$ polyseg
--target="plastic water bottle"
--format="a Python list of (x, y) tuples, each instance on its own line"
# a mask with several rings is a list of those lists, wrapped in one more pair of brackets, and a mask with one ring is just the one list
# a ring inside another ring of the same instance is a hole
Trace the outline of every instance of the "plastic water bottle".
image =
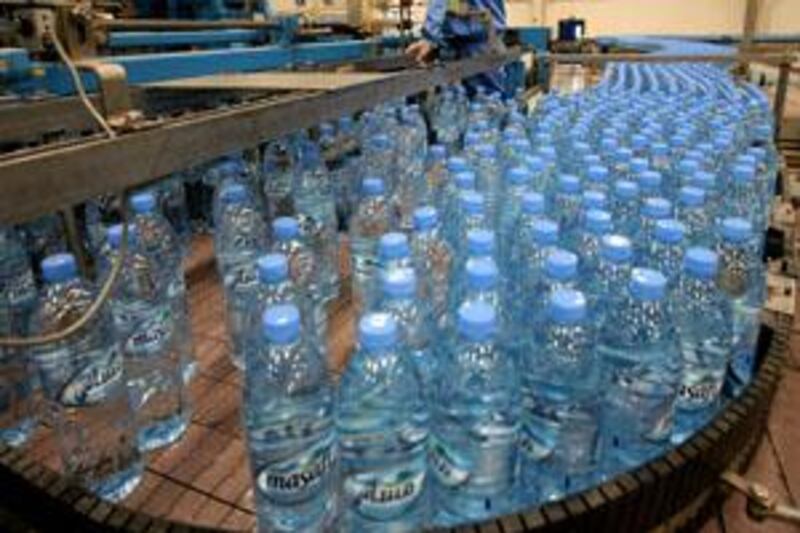
[[(32, 271), (26, 252), (14, 231), (10, 228), (0, 226), (0, 337), (25, 337), (30, 335), (32, 326), (32, 316), (35, 311), (37, 302), (37, 292)], [(0, 347), (0, 396), (3, 400), (0, 404), (0, 441), (14, 447), (21, 446), (28, 440), (36, 425), (36, 414), (34, 410), (34, 393), (36, 389), (36, 379), (35, 368), (28, 348)]]
[(499, 211), (499, 203), (503, 188), (501, 171), (494, 146), (489, 144), (481, 144), (476, 147), (476, 155), (475, 166), (477, 178), (477, 188), (483, 193), (485, 200), (485, 206), (487, 219), (493, 224), (497, 219)]
[(433, 144), (429, 148), (425, 165), (425, 181), (424, 194), (418, 198), (418, 202), (435, 206), (440, 205), (440, 196), (448, 180), (447, 159), (447, 150), (445, 146), (441, 144)]
[(467, 259), (456, 288), (451, 308), (453, 330), (457, 329), (457, 317), (458, 309), (464, 302), (478, 300), (487, 302), (496, 310), (498, 326), (500, 333), (504, 333), (509, 325), (507, 313), (504, 304), (504, 298), (502, 282), (499, 269), (494, 259), (489, 256), (478, 256)]
[(272, 251), (285, 255), (289, 264), (289, 274), (292, 282), (299, 294), (306, 295), (307, 314), (310, 315), (309, 323), (313, 323), (315, 328), (316, 339), (325, 339), (327, 328), (327, 302), (325, 293), (318, 286), (320, 275), (319, 257), (315, 255), (301, 235), (300, 223), (297, 219), (290, 217), (281, 217), (274, 220), (272, 225), (274, 241)]
[(657, 271), (635, 267), (632, 272), (626, 298), (616, 302), (602, 317), (599, 345), (600, 355), (609, 373), (610, 385), (607, 391), (603, 425), (606, 445), (606, 472), (611, 475), (620, 470), (632, 468), (661, 453), (670, 442), (674, 416), (674, 404), (678, 390), (681, 372), (681, 355), (667, 294), (667, 279)]
[(222, 188), (219, 195), (219, 207), (214, 240), (218, 269), (223, 280), (223, 286), (226, 290), (241, 277), (253, 278), (252, 271), (257, 257), (267, 249), (267, 230), (262, 218), (251, 201), (249, 201), (246, 188), (240, 184), (229, 184)]
[(639, 188), (635, 182), (626, 180), (619, 180), (614, 183), (613, 195), (611, 205), (611, 211), (614, 218), (616, 230), (626, 235), (635, 235), (637, 230), (640, 205)]
[(293, 213), (292, 187), (293, 175), (293, 167), (292, 148), (288, 137), (284, 137), (265, 144), (262, 150), (262, 165), (261, 172), (264, 185), (263, 193), (267, 203), (266, 217), (271, 220), (281, 216), (287, 216)]
[(497, 226), (500, 243), (499, 249), (501, 257), (506, 257), (507, 247), (512, 236), (514, 225), (518, 219), (522, 210), (522, 203), (532, 181), (532, 174), (524, 167), (518, 166), (510, 168), (505, 172), (504, 179), (504, 190), (502, 194), (503, 200), (502, 210), (498, 214), (498, 219)]
[(429, 409), (420, 392), (420, 384), (412, 362), (402, 345), (399, 326), (393, 317), (386, 313), (370, 313), (361, 318), (358, 327), (358, 346), (343, 375), (338, 391), (338, 411), (336, 421), (341, 452), (343, 495), (341, 526), (343, 531), (418, 531), (428, 522), (429, 502), (427, 456)]
[(457, 333), (442, 360), (440, 376), (433, 405), (433, 427), (435, 431), (430, 448), (430, 459), (433, 476), (436, 508), (445, 510), (448, 517), (441, 522), (452, 523), (480, 520), (507, 511), (510, 507), (517, 480), (517, 443), (519, 424), (518, 375), (515, 360), (507, 354), (500, 343), (497, 312), (489, 303), (482, 301), (468, 301), (460, 306), (458, 312)]
[(598, 393), (601, 381), (600, 366), (595, 347), (595, 332), (589, 319), (587, 299), (580, 291), (559, 288), (549, 296), (546, 306), (546, 316), (541, 330), (537, 332), (534, 347), (521, 363), (523, 412), (520, 445), (522, 460), (522, 473), (528, 497), (540, 501), (554, 500), (588, 486), (596, 477), (600, 451), (599, 447), (601, 404), (602, 394)]
[(756, 177), (756, 171), (755, 166), (744, 164), (735, 164), (731, 169), (731, 179), (725, 192), (724, 201), (720, 204), (721, 209), (720, 216), (725, 217), (740, 217), (748, 219), (755, 228), (761, 229), (766, 227), (766, 214), (768, 210), (762, 207), (763, 203)]
[(537, 192), (527, 192), (522, 196), (521, 209), (519, 215), (509, 236), (507, 237), (510, 242), (504, 247), (505, 253), (502, 257), (502, 261), (506, 264), (513, 265), (513, 259), (519, 249), (520, 243), (527, 242), (531, 242), (533, 225), (545, 215), (546, 208), (544, 195)]
[(517, 241), (516, 245), (512, 253), (512, 261), (509, 270), (510, 277), (509, 282), (511, 286), (508, 290), (514, 322), (522, 326), (529, 331), (532, 318), (531, 313), (535, 298), (538, 293), (540, 282), (542, 277), (545, 260), (550, 251), (558, 245), (559, 235), (559, 229), (557, 223), (549, 219), (541, 218), (532, 225), (529, 239)]
[(371, 279), (377, 260), (377, 247), (380, 237), (392, 229), (392, 213), (385, 191), (384, 181), (379, 178), (367, 178), (363, 181), (362, 190), (362, 198), (350, 223), (349, 237), (352, 281), (355, 292), (362, 297), (366, 282)]
[(611, 188), (609, 182), (610, 181), (608, 168), (600, 164), (593, 164), (586, 167), (585, 178), (585, 182), (584, 186), (586, 190), (592, 190), (607, 193), (609, 192)]
[(584, 214), (589, 210), (593, 209), (600, 210), (608, 210), (608, 198), (605, 192), (594, 190), (585, 190), (582, 194), (582, 202), (581, 204)]
[(413, 269), (407, 268), (397, 268), (381, 272), (381, 294), (379, 310), (391, 314), (401, 329), (402, 342), (413, 361), (421, 387), (421, 394), (430, 401), (436, 375), (436, 359), (433, 352), (433, 331), (429, 308), (422, 300), (418, 299), (417, 278)]
[(733, 310), (733, 353), (726, 384), (726, 388), (734, 395), (738, 395), (750, 381), (754, 372), (755, 354), (760, 326), (760, 310), (763, 302), (765, 281), (758, 251), (758, 243), (751, 223), (744, 218), (725, 218), (721, 223), (719, 231), (720, 237), (716, 248), (719, 258), (719, 286), (731, 302)]
[(573, 175), (561, 175), (558, 179), (558, 183), (556, 191), (553, 197), (553, 210), (560, 229), (565, 238), (570, 238), (574, 232), (579, 226), (579, 222), (583, 200), (581, 192), (581, 186), (579, 178)]
[(560, 289), (577, 289), (579, 284), (578, 275), (578, 266), (579, 260), (577, 255), (563, 248), (554, 248), (547, 253), (542, 270), (542, 275), (535, 299), (532, 303), (533, 319), (532, 324), (539, 325), (543, 319), (546, 303), (553, 292)]
[[(33, 352), (43, 391), (55, 424), (58, 446), (66, 475), (106, 500), (117, 501), (128, 495), (139, 484), (143, 471), (143, 464), (137, 447), (134, 417), (128, 394), (121, 350), (116, 340), (112, 315), (108, 306), (103, 306), (88, 326), (81, 331), (58, 342), (37, 347)], [(83, 315), (96, 298), (96, 290), (79, 278), (74, 257), (68, 254), (57, 254), (43, 260), (42, 271), (46, 284), (41, 296), (35, 320), (35, 331), (40, 334), (54, 333), (68, 327), (77, 318)]]
[(187, 294), (182, 263), (183, 259), (179, 240), (168, 222), (156, 208), (155, 197), (150, 193), (140, 193), (131, 197), (130, 203), (134, 214), (132, 221), (136, 228), (137, 243), (144, 253), (152, 257), (156, 257), (163, 266), (162, 274), (168, 278), (166, 293), (171, 304), (181, 353), (182, 373), (185, 385), (189, 383), (197, 371), (197, 363), (194, 356), (194, 348), (188, 312)]
[[(182, 378), (179, 338), (171, 303), (166, 297), (166, 280), (161, 274), (157, 259), (142, 252), (137, 243), (137, 232), (134, 226), (128, 229), (128, 252), (120, 279), (114, 289), (111, 305), (116, 333), (121, 345), (128, 388), (138, 428), (137, 440), (140, 451), (149, 451), (171, 444), (180, 438), (188, 426), (191, 410)], [(122, 225), (115, 225), (108, 229), (108, 247), (112, 256), (116, 256), (122, 241)]]
[(643, 200), (640, 209), (640, 214), (637, 233), (635, 239), (640, 250), (646, 250), (653, 238), (656, 223), (660, 220), (669, 218), (672, 214), (672, 203), (668, 200), (658, 197), (648, 197)]
[(451, 248), (441, 234), (438, 213), (433, 207), (423, 206), (414, 211), (414, 232), (411, 238), (412, 255), (414, 259), (415, 269), (419, 276), (421, 300), (429, 303), (433, 319), (437, 324), (441, 325), (447, 311), (448, 296), (451, 274), (454, 264), (454, 257)]
[(588, 275), (596, 269), (601, 246), (601, 240), (603, 236), (610, 233), (613, 229), (613, 223), (611, 213), (597, 209), (588, 209), (583, 217), (583, 226), (571, 250), (578, 254), (580, 261), (580, 269), (583, 274)]
[(660, 172), (653, 170), (646, 169), (636, 174), (641, 193), (644, 197), (662, 197), (663, 193), (662, 182), (663, 182), (662, 175)]
[(333, 528), (337, 508), (338, 458), (336, 438), (333, 389), (328, 378), (325, 361), (316, 344), (304, 338), (299, 309), (293, 305), (275, 305), (267, 308), (262, 315), (262, 342), (258, 350), (250, 353), (245, 376), (245, 420), (251, 469), (260, 529), (270, 531), (324, 531)]
[(686, 246), (684, 237), (685, 229), (682, 223), (673, 219), (657, 220), (653, 233), (654, 238), (647, 257), (644, 262), (660, 272), (667, 279), (670, 289), (674, 287), (674, 284), (683, 264), (683, 258)]
[(678, 203), (676, 211), (676, 218), (683, 223), (686, 229), (686, 236), (688, 241), (698, 245), (711, 245), (714, 240), (713, 224), (714, 214), (709, 212), (708, 206), (706, 204), (706, 195), (704, 190), (696, 187), (686, 186), (679, 189)]
[[(441, 204), (445, 221), (451, 221), (458, 215), (460, 207), (460, 197), (462, 192), (471, 191), (475, 191), (476, 179), (474, 172), (468, 170), (459, 172), (451, 176), (451, 182), (444, 193), (444, 197)], [(445, 229), (451, 229), (445, 232), (449, 240), (450, 234), (454, 229), (452, 221), (450, 224), (445, 224)]]
[(631, 240), (623, 235), (615, 234), (608, 234), (601, 238), (596, 268), (589, 278), (590, 287), (586, 290), (592, 311), (600, 305), (610, 305), (626, 293), (634, 258), (634, 252)]
[(477, 229), (486, 229), (492, 227), (489, 221), (486, 209), (485, 197), (481, 194), (473, 191), (466, 191), (460, 194), (460, 201), (459, 210), (453, 221), (452, 239), (451, 244), (455, 252), (457, 257), (463, 257), (467, 252), (467, 236), (469, 231)]
[(730, 304), (717, 287), (718, 261), (716, 253), (706, 248), (692, 247), (687, 250), (675, 297), (675, 314), (683, 361), (681, 383), (676, 403), (676, 413), (674, 441), (681, 442), (706, 423), (713, 417), (720, 400), (720, 396), (731, 355), (733, 335), (732, 326), (732, 313)]

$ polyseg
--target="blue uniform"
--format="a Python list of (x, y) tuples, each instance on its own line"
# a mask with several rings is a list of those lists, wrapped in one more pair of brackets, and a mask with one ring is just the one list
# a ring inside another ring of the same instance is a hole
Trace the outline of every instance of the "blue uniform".
[[(486, 28), (479, 22), (473, 18), (458, 16), (447, 12), (447, 0), (430, 0), (422, 32), (423, 37), (441, 49), (449, 51), (459, 58), (466, 58), (485, 52), (489, 48)], [(466, 0), (468, 8), (475, 11), (481, 10), (489, 13), (496, 34), (499, 40), (506, 27), (506, 17), (504, 0)], [(504, 91), (505, 76), (502, 70), (482, 74), (466, 80), (467, 86), (473, 90), (479, 85), (486, 87), (489, 92)]]

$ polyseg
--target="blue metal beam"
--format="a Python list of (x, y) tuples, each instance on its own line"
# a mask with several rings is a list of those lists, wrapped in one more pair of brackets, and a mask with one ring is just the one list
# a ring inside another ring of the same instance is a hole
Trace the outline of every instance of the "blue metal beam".
[(266, 40), (267, 35), (263, 30), (241, 29), (225, 30), (170, 31), (144, 31), (110, 32), (108, 38), (108, 48), (117, 49), (137, 47), (167, 47), (196, 45), (201, 46), (209, 46), (234, 43), (246, 43)]
[[(111, 56), (97, 59), (101, 61), (115, 63), (125, 67), (129, 84), (139, 84), (180, 78), (210, 75), (226, 72), (248, 72), (275, 69), (301, 64), (317, 64), (358, 59), (375, 56), (381, 40), (346, 40), (335, 42), (243, 48), (220, 49), (203, 51)], [(46, 71), (46, 89), (60, 95), (74, 94), (74, 90), (67, 69), (59, 64), (40, 64)], [(97, 86), (92, 75), (86, 73), (83, 78), (88, 91), (95, 91)]]

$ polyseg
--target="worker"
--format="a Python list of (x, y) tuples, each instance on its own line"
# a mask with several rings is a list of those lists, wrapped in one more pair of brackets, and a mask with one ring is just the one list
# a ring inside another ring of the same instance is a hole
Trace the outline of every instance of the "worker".
[[(406, 49), (406, 53), (422, 64), (429, 62), (439, 54), (458, 59), (470, 57), (492, 50), (498, 51), (502, 50), (502, 35), (506, 26), (506, 17), (504, 0), (462, 0), (469, 14), (458, 14), (451, 10), (447, 0), (429, 0), (425, 22), (422, 29), (422, 38), (412, 44)], [(465, 80), (468, 89), (471, 93), (483, 86), (487, 92), (505, 92), (505, 76), (502, 70), (481, 74)], [(474, 15), (481, 12), (484, 22)]]

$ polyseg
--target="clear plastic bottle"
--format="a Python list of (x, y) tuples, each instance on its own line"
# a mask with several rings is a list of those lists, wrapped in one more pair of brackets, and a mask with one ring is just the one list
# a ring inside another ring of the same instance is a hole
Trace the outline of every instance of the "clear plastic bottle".
[(262, 341), (259, 349), (248, 354), (247, 371), (245, 375), (244, 406), (248, 448), (260, 531), (327, 531), (334, 527), (337, 508), (337, 498), (339, 455), (336, 441), (334, 392), (328, 377), (326, 363), (315, 342), (310, 342), (304, 337), (299, 310), (295, 305), (269, 306), (262, 314)]
[(585, 190), (596, 190), (607, 194), (611, 188), (609, 182), (610, 181), (608, 168), (600, 164), (593, 164), (586, 167), (585, 178)]
[(519, 425), (518, 374), (514, 358), (507, 353), (499, 341), (498, 316), (496, 311), (487, 301), (466, 301), (458, 308), (457, 332), (441, 362), (441, 370), (432, 411), (434, 433), (430, 450), (436, 508), (444, 510), (449, 517), (440, 517), (445, 524), (481, 520), (510, 510), (517, 481), (517, 442)]
[(157, 258), (161, 265), (161, 274), (167, 278), (166, 293), (172, 307), (172, 311), (177, 329), (178, 343), (181, 353), (181, 361), (184, 383), (188, 384), (196, 374), (197, 368), (189, 318), (186, 286), (184, 276), (182, 250), (176, 234), (162, 214), (157, 210), (155, 198), (151, 193), (139, 193), (131, 197), (130, 202), (134, 215), (130, 221), (135, 225), (138, 244), (144, 253)]
[[(93, 320), (79, 332), (58, 342), (39, 346), (33, 351), (43, 391), (56, 428), (57, 442), (66, 475), (104, 499), (117, 501), (125, 497), (138, 485), (143, 473), (143, 463), (137, 447), (135, 420), (127, 389), (122, 353), (116, 339), (111, 309), (105, 304)], [(97, 296), (95, 288), (79, 278), (74, 257), (69, 254), (56, 254), (45, 259), (41, 266), (46, 285), (42, 292), (35, 318), (35, 330), (37, 334), (55, 333), (68, 327), (86, 312)]]
[(584, 488), (596, 480), (600, 453), (601, 391), (601, 371), (595, 347), (595, 332), (590, 321), (587, 301), (582, 292), (569, 289), (559, 289), (550, 294), (545, 307), (546, 313), (542, 328), (537, 333), (533, 348), (521, 363), (523, 412), (520, 445), (525, 493), (528, 497), (538, 501), (554, 500)]
[(681, 384), (676, 403), (676, 417), (673, 441), (680, 443), (712, 419), (719, 405), (721, 392), (730, 359), (733, 339), (731, 306), (717, 286), (718, 266), (718, 255), (708, 248), (691, 247), (686, 253), (675, 296), (675, 316), (683, 361)]
[(654, 237), (655, 226), (658, 221), (669, 218), (672, 214), (672, 204), (668, 199), (657, 197), (648, 197), (643, 200), (640, 207), (640, 213), (637, 231), (635, 236), (636, 246), (641, 252), (645, 254)]
[(611, 211), (614, 218), (616, 230), (626, 235), (635, 235), (637, 231), (638, 220), (640, 207), (640, 193), (638, 185), (635, 182), (626, 180), (617, 180), (614, 185), (611, 207)]
[(362, 297), (366, 282), (372, 277), (377, 261), (377, 248), (380, 237), (392, 229), (392, 213), (386, 194), (383, 180), (379, 178), (367, 178), (363, 181), (362, 190), (362, 198), (350, 223), (349, 239), (352, 283), (357, 296)]
[(453, 225), (451, 245), (455, 251), (456, 257), (462, 257), (466, 255), (467, 251), (467, 235), (471, 230), (478, 229), (486, 229), (492, 227), (489, 223), (484, 195), (473, 191), (466, 191), (460, 194), (459, 209), (456, 216), (452, 221)]
[[(170, 302), (165, 297), (165, 278), (160, 275), (157, 258), (147, 255), (138, 246), (135, 226), (128, 229), (128, 251), (120, 278), (115, 287), (110, 304), (114, 319), (116, 334), (122, 349), (126, 379), (138, 430), (137, 441), (140, 452), (151, 451), (176, 442), (187, 429), (191, 412), (188, 396), (183, 383), (178, 332)], [(117, 255), (122, 239), (122, 225), (114, 225), (107, 231), (108, 248), (112, 257)]]
[(267, 249), (267, 229), (253, 202), (249, 199), (247, 189), (240, 183), (231, 183), (222, 187), (219, 194), (218, 216), (216, 222), (214, 240), (217, 265), (225, 290), (241, 278), (254, 278), (252, 271), (257, 257)]
[(610, 233), (613, 229), (613, 223), (611, 215), (609, 212), (597, 209), (588, 209), (583, 217), (583, 226), (572, 247), (572, 251), (578, 254), (580, 261), (580, 269), (583, 276), (589, 276), (596, 268), (601, 247), (601, 241), (603, 236)]
[[(31, 334), (32, 316), (35, 311), (37, 302), (37, 291), (31, 267), (26, 252), (16, 234), (11, 228), (0, 226), (0, 337), (26, 337)], [(35, 368), (28, 348), (0, 347), (0, 397), (4, 398), (0, 406), (0, 441), (13, 447), (22, 446), (29, 439), (36, 425), (37, 419), (34, 407), (35, 392), (37, 388)]]
[(394, 317), (401, 330), (402, 342), (414, 363), (423, 396), (427, 402), (431, 399), (437, 371), (433, 344), (434, 338), (429, 306), (418, 298), (417, 277), (412, 268), (395, 268), (383, 272), (381, 276), (381, 295), (378, 310), (389, 313)]
[(661, 272), (668, 281), (668, 286), (672, 290), (683, 263), (683, 258), (686, 246), (684, 225), (675, 219), (663, 219), (657, 221), (653, 232), (653, 240), (648, 255), (642, 262)]
[(611, 476), (620, 471), (632, 468), (663, 452), (670, 442), (674, 417), (674, 405), (680, 383), (681, 355), (673, 318), (667, 296), (667, 279), (657, 271), (635, 267), (632, 271), (626, 297), (618, 300), (599, 317), (601, 328), (599, 347), (602, 363), (606, 367), (610, 381), (605, 398), (603, 428), (605, 444), (605, 474)]
[(341, 530), (349, 532), (380, 531), (412, 532), (422, 529), (429, 519), (429, 498), (427, 458), (429, 423), (429, 407), (419, 393), (420, 385), (412, 362), (405, 352), (397, 322), (389, 313), (370, 313), (361, 318), (358, 327), (358, 346), (342, 377), (338, 392), (338, 410), (336, 421), (341, 453), (343, 496)]
[(531, 226), (529, 238), (517, 241), (512, 256), (512, 261), (509, 268), (508, 281), (509, 302), (512, 307), (512, 315), (516, 324), (528, 331), (533, 318), (531, 305), (542, 278), (545, 259), (551, 250), (558, 246), (559, 236), (559, 229), (557, 223), (549, 219), (539, 218)]
[(414, 213), (414, 232), (411, 238), (411, 244), (415, 267), (420, 279), (420, 292), (422, 300), (429, 302), (433, 320), (437, 325), (442, 325), (447, 311), (448, 295), (451, 282), (451, 275), (454, 265), (454, 257), (451, 248), (441, 234), (438, 213), (433, 207), (423, 206), (416, 209)]
[(710, 212), (706, 202), (706, 195), (704, 190), (696, 187), (686, 186), (679, 189), (678, 202), (676, 213), (677, 219), (683, 223), (686, 229), (687, 240), (693, 244), (706, 246), (712, 244), (714, 239), (713, 224), (715, 214)]
[(559, 224), (560, 231), (565, 238), (569, 239), (579, 226), (582, 203), (581, 183), (577, 176), (564, 174), (559, 176), (556, 189), (553, 195), (553, 212), (556, 219)]

